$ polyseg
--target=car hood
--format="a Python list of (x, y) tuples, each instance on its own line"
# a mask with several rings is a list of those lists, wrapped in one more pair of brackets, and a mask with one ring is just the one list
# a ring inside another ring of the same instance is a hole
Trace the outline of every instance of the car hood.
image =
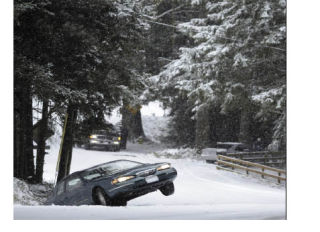
[(158, 163), (154, 164), (144, 164), (140, 166), (127, 170), (120, 172), (114, 174), (113, 176), (131, 175), (138, 175), (143, 176), (152, 175), (156, 170), (156, 168), (163, 164), (167, 164), (165, 163)]

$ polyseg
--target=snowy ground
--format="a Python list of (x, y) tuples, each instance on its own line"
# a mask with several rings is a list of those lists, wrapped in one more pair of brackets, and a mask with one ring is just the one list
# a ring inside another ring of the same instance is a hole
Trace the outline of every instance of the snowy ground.
[[(159, 145), (129, 144), (127, 150), (119, 152), (89, 151), (82, 149), (74, 149), (71, 172), (83, 169), (100, 163), (118, 159), (128, 159), (143, 162), (156, 162), (169, 161), (178, 170), (178, 176), (175, 182), (176, 191), (174, 195), (167, 197), (163, 196), (159, 191), (129, 201), (127, 207), (77, 206), (45, 206), (37, 205), (29, 206), (14, 204), (14, 219), (21, 219), (286, 219), (286, 192), (285, 187), (274, 183), (240, 175), (233, 173), (216, 169), (215, 165), (189, 158), (167, 158), (167, 153), (178, 154), (179, 150), (167, 150)], [(58, 150), (58, 146), (51, 147), (50, 154), (46, 156), (44, 176), (45, 181), (53, 182), (55, 178), (55, 172)]]

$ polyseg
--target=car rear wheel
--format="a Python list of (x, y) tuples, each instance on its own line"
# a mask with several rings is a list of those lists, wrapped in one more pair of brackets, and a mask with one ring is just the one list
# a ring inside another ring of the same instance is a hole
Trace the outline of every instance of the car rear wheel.
[(166, 196), (172, 195), (174, 192), (174, 185), (171, 181), (171, 183), (169, 183), (164, 186), (160, 188), (161, 193)]
[(111, 205), (111, 203), (108, 197), (105, 193), (103, 189), (99, 187), (94, 190), (94, 202), (98, 205), (102, 205), (104, 206)]

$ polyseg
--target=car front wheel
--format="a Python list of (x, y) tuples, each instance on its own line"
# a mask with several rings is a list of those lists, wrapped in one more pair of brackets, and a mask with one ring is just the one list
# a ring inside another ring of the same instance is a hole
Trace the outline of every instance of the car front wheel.
[(105, 193), (104, 190), (99, 187), (95, 189), (93, 194), (94, 198), (94, 200), (95, 204), (100, 205), (106, 206), (111, 204), (111, 203), (108, 197)]
[(172, 195), (174, 192), (174, 185), (171, 181), (171, 183), (169, 183), (164, 186), (160, 188), (161, 193), (166, 196)]

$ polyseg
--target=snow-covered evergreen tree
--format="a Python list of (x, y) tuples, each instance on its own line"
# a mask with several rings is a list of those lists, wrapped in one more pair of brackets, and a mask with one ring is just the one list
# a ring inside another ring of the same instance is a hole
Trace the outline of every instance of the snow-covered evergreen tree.
[[(286, 2), (281, 0), (261, 0), (255, 1), (245, 0), (241, 1), (223, 0), (201, 0), (192, 2), (195, 8), (200, 4), (205, 4), (207, 12), (206, 16), (202, 18), (195, 18), (187, 22), (178, 25), (179, 30), (192, 38), (196, 46), (180, 48), (180, 57), (168, 64), (162, 72), (153, 78), (158, 82), (158, 86), (164, 95), (163, 100), (172, 105), (175, 99), (174, 94), (186, 96), (197, 121), (198, 113), (203, 108), (209, 108), (213, 105), (220, 107), (223, 114), (230, 111), (239, 110), (243, 122), (250, 120), (248, 112), (251, 105), (259, 102), (254, 101), (254, 96), (278, 89), (282, 94), (282, 103), (285, 103), (286, 61)], [(277, 111), (278, 116), (274, 126), (274, 139), (278, 139), (285, 134), (283, 127), (285, 120), (285, 104), (275, 104), (264, 107), (264, 101), (259, 103), (262, 110)], [(254, 115), (255, 120), (262, 120), (259, 115)], [(247, 128), (249, 134), (248, 125), (239, 128)], [(247, 132), (239, 131), (240, 135)], [(255, 136), (251, 134), (251, 141)]]

